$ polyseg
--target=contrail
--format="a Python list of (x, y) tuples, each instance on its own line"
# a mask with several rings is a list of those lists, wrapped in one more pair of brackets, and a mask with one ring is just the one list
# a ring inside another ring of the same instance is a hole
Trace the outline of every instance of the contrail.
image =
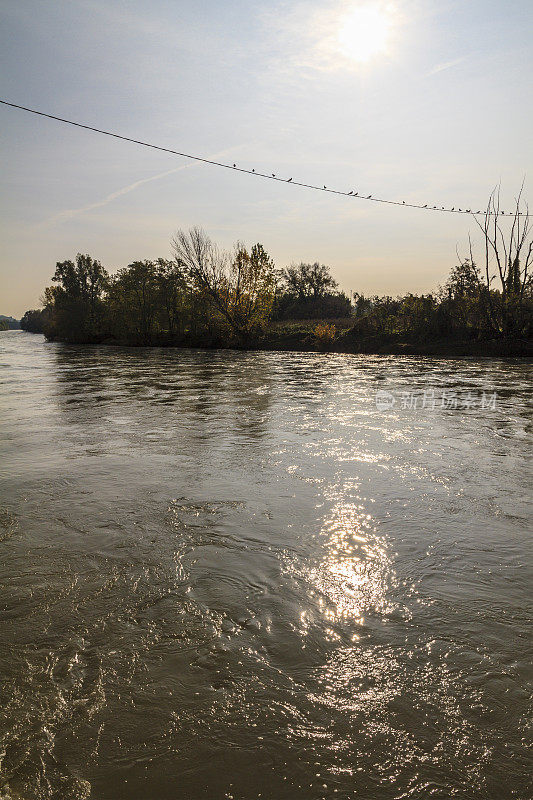
[(464, 61), (466, 57), (461, 57), (454, 60), (442, 63), (437, 65), (431, 70), (426, 75), (430, 76), (437, 74), (443, 71), (454, 67), (458, 65)]
[[(61, 223), (79, 215), (105, 206), (116, 199), (133, 191), (139, 187), (146, 184), (160, 179), (172, 174), (197, 166), (196, 164), (186, 164), (134, 182), (111, 193), (102, 199), (78, 208), (71, 209), (67, 209), (44, 221), (36, 226), (41, 229)], [(237, 146), (214, 154), (210, 158), (222, 157), (240, 148)]]

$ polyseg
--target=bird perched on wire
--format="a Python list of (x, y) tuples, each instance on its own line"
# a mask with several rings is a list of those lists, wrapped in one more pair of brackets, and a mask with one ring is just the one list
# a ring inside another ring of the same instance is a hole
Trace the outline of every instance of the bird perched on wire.
[(372, 195), (370, 195), (365, 199), (371, 199), (372, 197)]
[(275, 178), (276, 177), (275, 174), (272, 174), (272, 177)]
[(233, 167), (234, 168), (236, 168), (236, 164), (234, 162)]
[(427, 208), (428, 207), (427, 204), (423, 206), (423, 208)]
[(353, 190), (348, 193), (349, 197), (351, 195), (353, 195)]
[(293, 179), (291, 178), (293, 177), (289, 178), (287, 182), (291, 182)]

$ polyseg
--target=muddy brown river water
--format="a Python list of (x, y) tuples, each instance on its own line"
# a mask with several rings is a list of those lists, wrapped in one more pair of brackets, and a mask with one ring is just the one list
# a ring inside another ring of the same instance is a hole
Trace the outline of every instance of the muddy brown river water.
[(514, 798), (529, 799), (528, 721), (530, 717), (531, 519), (531, 365), (519, 360), (458, 360), (286, 353), (80, 347), (46, 343), (41, 336), (12, 331), (0, 333), (1, 412), (0, 509), (0, 798), (117, 800), (254, 800)]

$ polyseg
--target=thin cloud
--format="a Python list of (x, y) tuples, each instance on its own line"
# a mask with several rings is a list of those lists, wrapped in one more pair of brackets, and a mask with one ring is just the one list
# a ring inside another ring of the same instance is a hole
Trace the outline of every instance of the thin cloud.
[[(44, 221), (37, 226), (40, 229), (50, 227), (56, 224), (60, 224), (73, 218), (80, 215), (102, 207), (148, 183), (161, 179), (168, 176), (199, 165), (196, 163), (187, 163), (182, 165), (146, 178), (136, 181), (109, 194), (100, 200), (75, 209), (67, 209)], [(235, 151), (239, 147), (233, 147), (207, 157), (213, 160), (217, 159)]]
[(135, 182), (116, 191), (109, 194), (101, 200), (75, 209), (67, 209), (50, 218), (42, 222), (39, 227), (45, 227), (52, 226), (71, 219), (79, 215), (107, 205), (116, 199), (133, 191), (140, 186), (185, 169), (191, 165), (187, 164), (155, 175)]
[(449, 62), (444, 62), (436, 66), (430, 71), (426, 75), (430, 76), (434, 75), (443, 71), (454, 67), (464, 62), (466, 57), (463, 56), (454, 60), (448, 61)]

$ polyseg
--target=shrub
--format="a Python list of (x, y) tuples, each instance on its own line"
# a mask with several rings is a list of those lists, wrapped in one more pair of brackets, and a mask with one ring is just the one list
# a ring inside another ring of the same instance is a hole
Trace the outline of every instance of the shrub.
[(335, 339), (336, 333), (336, 327), (334, 324), (320, 323), (314, 328), (314, 335), (317, 343), (320, 350), (328, 350), (332, 345)]

